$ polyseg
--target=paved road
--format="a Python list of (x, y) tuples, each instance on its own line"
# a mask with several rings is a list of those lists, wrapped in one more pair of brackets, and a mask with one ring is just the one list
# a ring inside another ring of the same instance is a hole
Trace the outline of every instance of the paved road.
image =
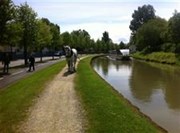
[[(18, 67), (18, 66), (22, 66), (24, 62), (24, 60), (19, 60), (15, 61), (12, 61), (10, 65), (10, 74), (1, 76), (0, 79), (0, 89), (1, 89), (9, 85), (22, 78), (23, 77), (27, 76), (33, 73), (34, 72), (27, 72), (28, 68), (26, 67), (27, 68), (22, 67)], [(49, 60), (53, 58), (51, 57), (47, 57), (42, 59), (44, 60), (42, 61), (46, 61), (42, 63), (35, 63), (35, 68), (36, 70), (34, 71), (37, 71), (48, 66), (57, 62), (60, 61), (64, 60), (63, 56), (61, 59), (57, 58), (54, 59), (56, 60)], [(37, 58), (36, 57), (36, 62), (37, 62), (41, 59)], [(1, 64), (0, 69), (2, 66)]]

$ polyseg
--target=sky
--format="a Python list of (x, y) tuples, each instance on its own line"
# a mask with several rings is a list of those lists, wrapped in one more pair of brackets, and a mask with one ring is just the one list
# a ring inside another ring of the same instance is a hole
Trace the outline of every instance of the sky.
[(61, 33), (66, 32), (66, 31), (71, 32), (74, 30), (84, 29), (89, 33), (92, 39), (96, 40), (102, 38), (102, 34), (105, 30), (109, 33), (109, 37), (113, 40), (114, 43), (119, 43), (122, 41), (128, 44), (131, 33), (129, 27), (133, 12), (139, 7), (141, 7), (145, 4), (149, 4), (153, 6), (156, 12), (154, 13), (158, 16), (167, 20), (172, 17), (175, 10), (180, 11), (180, 0), (85, 0), (28, 0), (13, 0), (15, 5), (19, 5), (27, 2), (30, 7), (38, 14), (38, 18), (48, 18), (51, 22), (60, 26)]

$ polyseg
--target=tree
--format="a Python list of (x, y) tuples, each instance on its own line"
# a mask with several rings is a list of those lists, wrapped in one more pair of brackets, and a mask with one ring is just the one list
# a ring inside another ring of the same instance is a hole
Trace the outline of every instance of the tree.
[(23, 32), (22, 40), (21, 41), (21, 45), (23, 46), (24, 50), (24, 55), (25, 65), (29, 64), (28, 63), (27, 60), (28, 48), (32, 48), (36, 46), (32, 46), (35, 45), (36, 39), (37, 28), (36, 17), (37, 15), (31, 7), (26, 3), (23, 4), (21, 4), (18, 10), (18, 19), (21, 24), (22, 24)]
[(61, 36), (63, 39), (63, 40), (64, 45), (68, 45), (67, 44), (81, 52), (86, 51), (87, 53), (90, 49), (90, 47), (91, 41), (90, 36), (88, 32), (84, 30), (78, 29), (80, 30), (75, 30), (70, 33), (70, 34), (66, 32), (61, 35)]
[[(60, 27), (56, 24), (52, 23), (46, 18), (44, 18), (40, 19), (50, 27), (50, 31), (52, 35), (51, 43), (49, 43), (49, 48), (52, 50), (53, 54), (55, 50), (59, 50), (62, 44), (62, 42), (60, 36)], [(51, 55), (53, 55), (52, 57), (54, 60), (54, 54)]]
[[(50, 46), (52, 49), (53, 53), (54, 53), (54, 52), (57, 48), (59, 50), (61, 46), (60, 41), (60, 27), (56, 24), (51, 23), (50, 28), (50, 30), (52, 35), (51, 46)], [(54, 59), (54, 55), (53, 55), (53, 59)]]
[(15, 7), (12, 1), (10, 0), (1, 0), (0, 3), (0, 44), (4, 42), (5, 40), (5, 35), (7, 31), (7, 24), (11, 21), (12, 21), (15, 15)]
[(72, 42), (71, 36), (69, 32), (65, 32), (61, 34), (62, 42), (63, 40), (63, 45), (67, 45), (71, 46)]
[(126, 44), (125, 46), (124, 42), (121, 41), (119, 45), (119, 48), (122, 49), (126, 48)]
[(171, 42), (176, 44), (176, 48), (175, 52), (180, 52), (180, 12), (179, 14), (176, 10), (174, 14), (169, 20), (168, 29), (168, 34), (169, 32)]
[(103, 34), (102, 41), (104, 42), (105, 46), (105, 52), (108, 52), (109, 48), (110, 50), (110, 45), (111, 39), (109, 38), (109, 34), (106, 30)]
[(89, 33), (85, 30), (78, 29), (80, 30), (76, 30), (72, 32), (71, 33), (72, 39), (73, 47), (80, 49), (82, 52), (82, 49), (87, 49), (85, 50), (89, 49), (89, 46), (88, 46), (90, 42), (90, 37)]
[(162, 34), (166, 31), (167, 25), (167, 21), (163, 19), (159, 18), (158, 18), (151, 20), (146, 23), (142, 26), (141, 27), (137, 32), (136, 39), (136, 44), (137, 50), (142, 51), (146, 52), (145, 53), (149, 52), (160, 51), (161, 49), (162, 44), (164, 43), (163, 41)]
[(102, 41), (98, 39), (96, 42), (96, 52), (101, 53), (99, 52), (103, 52), (103, 46)]
[(103, 34), (102, 41), (106, 42), (104, 43), (109, 43), (110, 41), (109, 34), (106, 30)]
[(138, 10), (135, 10), (133, 14), (132, 13), (132, 18), (133, 18), (130, 23), (130, 26), (129, 27), (132, 32), (132, 34), (136, 34), (137, 30), (145, 23), (149, 21), (150, 19), (154, 19), (155, 17), (155, 11), (153, 7), (154, 6), (148, 5), (143, 5), (142, 7), (138, 7)]
[(39, 51), (40, 49), (41, 55), (41, 62), (42, 60), (42, 51), (44, 47), (49, 46), (47, 45), (51, 43), (52, 35), (51, 31), (50, 30), (50, 26), (46, 24), (46, 23), (41, 20), (38, 20), (37, 25), (38, 23), (37, 29), (38, 27), (37, 32), (37, 44)]
[(7, 41), (5, 41), (6, 43), (7, 44), (11, 46), (11, 53), (12, 51), (12, 47), (14, 46), (18, 46), (21, 40), (22, 34), (23, 33), (22, 30), (23, 32), (22, 26), (19, 22), (13, 21), (9, 23), (8, 23), (6, 27), (7, 29), (7, 31), (5, 37)]

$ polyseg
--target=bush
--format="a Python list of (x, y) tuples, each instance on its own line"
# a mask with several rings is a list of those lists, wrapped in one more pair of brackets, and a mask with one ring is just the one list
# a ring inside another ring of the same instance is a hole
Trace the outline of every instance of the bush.
[(139, 59), (150, 61), (164, 63), (171, 64), (175, 64), (176, 62), (176, 55), (173, 53), (158, 52), (153, 52), (153, 53), (145, 55), (140, 53), (137, 53), (133, 54), (133, 57)]
[(176, 47), (174, 43), (164, 43), (161, 48), (162, 50), (162, 51), (166, 52), (170, 52), (174, 53), (176, 49)]

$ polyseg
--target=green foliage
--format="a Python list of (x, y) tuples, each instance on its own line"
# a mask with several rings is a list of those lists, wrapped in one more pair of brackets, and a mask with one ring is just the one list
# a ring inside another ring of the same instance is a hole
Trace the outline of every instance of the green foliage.
[(17, 130), (16, 126), (21, 122), (25, 120), (27, 114), (27, 110), (28, 110), (30, 106), (32, 106), (34, 102), (33, 102), (39, 95), (43, 90), (45, 87), (46, 83), (53, 79), (53, 78), (58, 72), (62, 70), (62, 69), (65, 65), (65, 60), (64, 62), (58, 63), (34, 73), (31, 75), (5, 88), (0, 91), (0, 131), (3, 133), (12, 133), (17, 132)]
[(61, 34), (62, 39), (63, 41), (63, 45), (70, 45), (71, 47), (72, 42), (71, 44), (72, 40), (71, 42), (71, 37), (69, 32), (65, 32)]
[(103, 34), (102, 41), (103, 41), (108, 44), (110, 41), (109, 34), (106, 30)]
[(173, 43), (164, 43), (161, 48), (162, 51), (166, 52), (170, 52), (174, 53), (176, 49), (176, 45)]
[(143, 5), (142, 7), (138, 7), (138, 9), (134, 11), (133, 15), (132, 13), (132, 18), (133, 18), (130, 23), (130, 26), (129, 27), (133, 34), (135, 34), (140, 27), (145, 23), (149, 21), (150, 19), (154, 19), (155, 17), (155, 11), (153, 7), (154, 6), (148, 5)]
[(119, 45), (119, 49), (125, 49), (126, 47), (126, 45), (121, 41)]
[(56, 49), (59, 50), (59, 47), (61, 47), (60, 32), (60, 28), (57, 24), (51, 23), (47, 18), (43, 18), (40, 20), (50, 27), (50, 34), (49, 33), (48, 31), (48, 35), (50, 35), (51, 33), (52, 38), (51, 36), (50, 42), (48, 41), (47, 40), (46, 44), (49, 44), (45, 46), (49, 46), (47, 47), (53, 51)]
[(25, 65), (27, 65), (28, 64), (27, 59), (28, 49), (33, 47), (35, 45), (36, 39), (37, 24), (36, 21), (37, 14), (35, 12), (27, 3), (23, 3), (25, 4), (21, 4), (21, 5), (18, 9), (18, 22), (20, 22), (22, 26), (23, 32), (21, 43), (21, 47), (22, 45), (24, 49), (24, 53)]
[(23, 47), (25, 45), (29, 46), (34, 44), (36, 35), (36, 30), (37, 26), (36, 19), (37, 15), (33, 9), (26, 3), (23, 4), (22, 3), (18, 10), (18, 21), (22, 24), (23, 34), (22, 39), (22, 43)]
[(180, 27), (180, 12), (179, 14), (176, 10), (173, 16), (173, 17), (170, 18), (168, 27), (169, 29), (169, 33), (171, 36), (171, 41), (177, 44), (178, 43), (180, 43), (180, 29), (179, 31)]
[(104, 42), (104, 49), (105, 47), (104, 51), (107, 52), (110, 50), (110, 45), (111, 39), (109, 38), (109, 34), (106, 30), (103, 34), (102, 39), (103, 44)]
[(51, 26), (51, 31), (50, 29), (52, 36), (51, 43), (50, 47), (54, 50), (59, 48), (57, 47), (60, 47), (61, 46), (60, 41), (60, 28), (56, 23), (56, 25), (52, 23), (51, 22), (50, 28)]
[(19, 45), (22, 38), (21, 39), (23, 31), (22, 26), (22, 24), (15, 21), (11, 21), (13, 22), (9, 23), (6, 25), (7, 29), (6, 38), (5, 36), (6, 40), (5, 43), (10, 45), (13, 46), (18, 46)]
[(76, 79), (75, 81), (76, 85), (75, 87), (80, 97), (84, 107), (86, 111), (86, 115), (88, 120), (88, 124), (87, 128), (85, 132), (92, 133), (98, 133), (102, 132), (109, 133), (117, 132), (126, 133), (145, 133), (143, 132), (150, 133), (154, 133), (159, 131), (145, 119), (142, 115), (140, 116), (127, 102), (122, 96), (112, 89), (112, 87), (110, 86), (95, 73), (90, 64), (92, 57), (82, 60), (78, 66)]
[(12, 1), (13, 0), (1, 0), (0, 3), (0, 44), (3, 43), (4, 43), (5, 39), (5, 34), (7, 34), (7, 26), (6, 28), (7, 23), (13, 20), (15, 16), (15, 7)]
[[(180, 33), (180, 13), (178, 13), (175, 9), (175, 11), (172, 17), (170, 18), (168, 22), (165, 20), (158, 17), (155, 18), (150, 20), (145, 23), (141, 23), (143, 24), (137, 28), (137, 30), (134, 30), (132, 25), (130, 25), (131, 31), (132, 29), (132, 34), (130, 40), (130, 45), (136, 45), (136, 49), (139, 51), (140, 51), (145, 54), (155, 52), (161, 51), (168, 52), (179, 53), (180, 51), (180, 37), (179, 39)], [(138, 11), (135, 11), (133, 15), (134, 17), (136, 16), (137, 18)], [(137, 20), (135, 19), (131, 21), (131, 24)], [(140, 13), (140, 9), (142, 8), (138, 8)]]
[(140, 27), (137, 32), (136, 37), (136, 43), (135, 43), (137, 47), (137, 50), (142, 51), (144, 51), (144, 53), (149, 53), (157, 51), (160, 51), (161, 49), (161, 45), (163, 44), (163, 40), (162, 35), (166, 30), (167, 26), (167, 24), (166, 20), (159, 18), (155, 18), (157, 19), (153, 19), (149, 21)]
[(52, 35), (52, 34), (50, 30), (50, 26), (46, 24), (46, 23), (41, 20), (38, 20), (37, 23), (38, 26), (36, 27), (38, 28), (37, 31), (37, 46), (40, 50), (41, 51), (44, 47), (49, 46), (47, 45), (51, 43)]
[(175, 53), (179, 54), (180, 52), (180, 43), (176, 44), (176, 46)]
[(139, 59), (150, 61), (162, 63), (173, 64), (177, 63), (176, 62), (176, 55), (173, 53), (158, 52), (154, 52), (150, 54), (145, 54), (147, 55), (138, 52), (134, 54), (133, 53), (133, 57)]
[(81, 53), (94, 53), (107, 52), (112, 49), (116, 49), (117, 48), (117, 44), (114, 44), (110, 38), (108, 32), (104, 32), (103, 35), (102, 40), (99, 40), (99, 38), (96, 42), (92, 39), (91, 38), (88, 32), (84, 30), (79, 29), (79, 30), (72, 31), (71, 33), (67, 32), (62, 33), (60, 37), (62, 40), (62, 44), (65, 45), (69, 45), (74, 48), (75, 48)]
[(4, 39), (0, 39), (0, 43), (4, 43), (11, 46), (17, 46), (24, 49), (24, 53), (25, 65), (27, 65), (27, 60), (28, 54), (32, 52), (37, 50), (41, 52), (44, 47), (48, 48), (52, 53), (56, 50), (60, 50), (62, 47), (62, 45), (69, 45), (72, 47), (76, 48), (79, 52), (80, 53), (84, 53), (107, 52), (112, 49), (116, 49), (118, 44), (114, 44), (110, 38), (108, 33), (106, 30), (103, 34), (102, 40), (95, 42), (91, 37), (87, 31), (79, 29), (79, 30), (72, 31), (71, 33), (67, 32), (65, 32), (60, 35), (60, 28), (58, 25), (51, 22), (46, 18), (42, 18), (41, 20), (37, 19), (37, 15), (35, 11), (27, 4), (27, 2), (24, 3), (19, 6), (15, 6), (12, 2), (11, 0), (2, 0), (0, 4), (0, 38)]

